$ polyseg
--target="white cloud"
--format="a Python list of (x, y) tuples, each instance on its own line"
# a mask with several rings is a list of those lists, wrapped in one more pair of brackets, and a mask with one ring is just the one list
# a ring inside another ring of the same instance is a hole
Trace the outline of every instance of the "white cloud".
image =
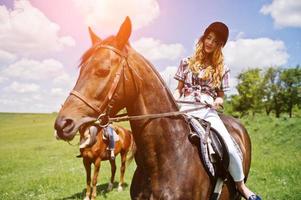
[(244, 38), (245, 34), (244, 32), (238, 32), (238, 33), (235, 37), (236, 40)]
[(125, 1), (119, 0), (73, 0), (75, 4), (83, 15), (85, 19), (86, 24), (93, 27), (100, 27), (104, 32), (112, 34), (113, 31), (119, 31), (117, 30), (127, 15), (130, 17), (133, 24), (133, 29), (137, 29), (146, 26), (159, 16), (159, 3), (155, 0), (129, 0)]
[(53, 78), (64, 76), (66, 81), (67, 80), (69, 76), (64, 70), (63, 64), (58, 61), (53, 59), (46, 59), (42, 61), (40, 61), (29, 59), (24, 58), (12, 64), (0, 71), (3, 76), (10, 78), (15, 78), (25, 80), (50, 80)]
[(7, 78), (3, 77), (0, 76), (0, 83), (2, 83), (6, 81), (7, 80), (9, 80)]
[(71, 78), (69, 75), (69, 74), (62, 72), (64, 73), (62, 73), (53, 79), (53, 84), (56, 86), (64, 86), (68, 85), (69, 86), (71, 84), (75, 83), (76, 80), (72, 80), (75, 78)]
[(230, 68), (233, 72), (237, 73), (244, 69), (248, 68), (261, 67), (280, 66), (287, 63), (289, 55), (288, 54), (284, 42), (279, 40), (274, 40), (267, 38), (259, 38), (255, 39), (239, 39), (235, 41), (229, 41), (224, 50), (225, 62)]
[(132, 43), (133, 47), (144, 56), (148, 59), (150, 59), (153, 63), (153, 61), (165, 59), (168, 60), (175, 60), (181, 57), (184, 51), (184, 46), (178, 43), (170, 44), (165, 44), (160, 41), (153, 38), (142, 38)]
[(173, 91), (177, 86), (178, 81), (174, 79), (174, 76), (177, 70), (177, 67), (173, 66), (169, 66), (167, 67), (162, 71), (160, 71), (160, 74), (163, 79), (171, 91)]
[(17, 56), (11, 53), (0, 49), (0, 68), (1, 66), (1, 65), (13, 62), (17, 59)]
[(51, 95), (56, 96), (63, 96), (65, 94), (62, 88), (52, 88), (51, 91)]
[(5, 96), (0, 94), (0, 111), (3, 112), (33, 112), (31, 113), (40, 112), (51, 112), (58, 111), (60, 107), (60, 103), (63, 101), (57, 98), (51, 98), (50, 96), (44, 95), (42, 97), (36, 94), (32, 95), (32, 94), (28, 95), (28, 93), (8, 93), (10, 94), (5, 94)]
[(274, 24), (279, 27), (301, 27), (301, 1), (299, 0), (274, 0), (271, 4), (263, 6), (260, 11), (262, 13), (265, 15), (269, 15), (270, 14), (274, 20)]
[(1, 84), (0, 91), (0, 112), (49, 112), (58, 111), (58, 110), (75, 82), (71, 77), (60, 62), (54, 59), (46, 59), (41, 61), (24, 58), (16, 62), (7, 66), (0, 71), (0, 80)]
[(39, 85), (32, 83), (21, 83), (14, 81), (16, 82), (14, 82), (10, 85), (7, 87), (3, 89), (6, 91), (12, 91), (18, 93), (30, 93), (39, 91), (40, 87)]
[(237, 93), (235, 88), (237, 84), (236, 78), (238, 74), (244, 70), (252, 68), (265, 68), (273, 66), (280, 66), (286, 64), (289, 56), (286, 50), (285, 45), (283, 41), (268, 39), (270, 38), (258, 38), (254, 39), (238, 39), (235, 41), (229, 41), (225, 47), (224, 51), (225, 63), (230, 68), (231, 72), (230, 86), (230, 90), (227, 94), (232, 94)]
[(66, 46), (75, 46), (75, 40), (69, 36), (65, 36), (61, 37), (58, 34), (60, 27), (55, 23), (51, 21), (39, 10), (31, 5), (29, 1), (25, 0), (21, 0), (17, 1), (14, 1), (14, 9), (10, 10), (4, 6), (0, 6), (0, 49), (24, 56), (40, 54), (46, 54), (50, 52), (62, 50)]

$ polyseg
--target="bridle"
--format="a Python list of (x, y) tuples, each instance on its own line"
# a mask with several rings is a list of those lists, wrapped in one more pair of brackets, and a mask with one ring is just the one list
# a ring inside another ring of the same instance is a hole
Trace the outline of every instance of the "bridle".
[(101, 44), (100, 44), (95, 47), (97, 49), (103, 48), (104, 49), (108, 49), (112, 51), (118, 55), (122, 58), (121, 62), (119, 63), (118, 70), (116, 73), (111, 86), (107, 95), (101, 106), (98, 106), (92, 103), (83, 95), (79, 92), (75, 90), (70, 91), (70, 95), (72, 95), (78, 98), (79, 99), (99, 114), (99, 115), (96, 120), (100, 126), (104, 127), (108, 125), (109, 123), (109, 118), (111, 110), (113, 107), (114, 102), (115, 102), (113, 97), (116, 92), (117, 86), (119, 85), (122, 75), (125, 77), (124, 72), (124, 68), (125, 66), (129, 66), (127, 61), (128, 57), (125, 53), (118, 49), (112, 46)]
[[(180, 115), (208, 107), (208, 105), (197, 103), (193, 103), (201, 106), (186, 110), (182, 111), (175, 111), (171, 112), (154, 114), (150, 114), (134, 116), (121, 116), (110, 118), (110, 113), (114, 103), (115, 103), (114, 95), (115, 95), (118, 84), (119, 85), (122, 75), (125, 78), (124, 70), (125, 66), (133, 70), (130, 66), (128, 62), (128, 57), (125, 53), (118, 49), (112, 46), (100, 44), (94, 48), (99, 49), (99, 48), (108, 49), (114, 52), (122, 58), (122, 59), (118, 67), (118, 71), (116, 73), (111, 87), (102, 105), (98, 106), (90, 102), (86, 97), (76, 90), (72, 90), (69, 95), (73, 95), (79, 99), (99, 114), (97, 118), (95, 119), (94, 123), (95, 123), (102, 127), (106, 127), (109, 123), (114, 122), (127, 121), (134, 120), (151, 119), (163, 117), (179, 116)], [(134, 78), (133, 79), (137, 91), (137, 86)], [(178, 102), (181, 103), (192, 103), (190, 102)], [(133, 76), (132, 70), (131, 72), (132, 76)]]

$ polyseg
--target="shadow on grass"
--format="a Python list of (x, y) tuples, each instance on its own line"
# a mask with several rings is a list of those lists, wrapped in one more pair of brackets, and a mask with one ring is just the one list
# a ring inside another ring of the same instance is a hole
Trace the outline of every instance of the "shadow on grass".
[[(97, 196), (100, 196), (104, 198), (107, 198), (107, 193), (112, 192), (113, 191), (107, 191), (108, 183), (105, 184), (97, 185)], [(58, 200), (64, 200), (79, 199), (83, 199), (85, 196), (86, 192), (86, 188), (81, 191), (83, 192), (76, 193), (71, 196), (55, 199)], [(113, 186), (113, 190), (118, 188), (118, 182), (114, 182)], [(123, 189), (127, 188), (128, 186), (128, 184), (126, 183), (123, 184)]]

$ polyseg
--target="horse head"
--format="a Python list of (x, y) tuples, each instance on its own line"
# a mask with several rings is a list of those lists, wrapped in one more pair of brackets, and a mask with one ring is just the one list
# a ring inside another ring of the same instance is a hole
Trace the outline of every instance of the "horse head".
[(131, 22), (128, 16), (121, 26), (116, 36), (111, 36), (103, 40), (99, 37), (89, 28), (89, 31), (92, 43), (92, 47), (83, 55), (80, 65), (80, 72), (76, 83), (59, 112), (54, 125), (56, 131), (59, 138), (67, 141), (72, 140), (77, 132), (80, 128), (93, 122), (98, 118), (107, 118), (116, 114), (121, 109), (125, 107), (130, 100), (134, 85), (132, 79), (132, 73), (127, 69), (127, 59), (129, 46), (128, 44), (128, 40), (131, 34)]

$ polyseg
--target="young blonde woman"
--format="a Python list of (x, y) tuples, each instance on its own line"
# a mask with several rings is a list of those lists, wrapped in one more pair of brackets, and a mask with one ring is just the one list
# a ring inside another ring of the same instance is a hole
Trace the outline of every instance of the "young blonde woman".
[[(223, 23), (219, 22), (215, 22), (208, 26), (196, 45), (196, 49), (192, 57), (183, 59), (181, 62), (175, 77), (179, 82), (174, 94), (175, 99), (181, 98), (185, 101), (195, 101), (212, 104), (212, 108), (205, 108), (201, 110), (192, 112), (190, 114), (206, 120), (210, 122), (212, 127), (216, 129), (221, 134), (227, 145), (229, 150), (230, 163), (229, 166), (229, 171), (235, 182), (237, 188), (244, 197), (249, 200), (260, 200), (261, 198), (253, 193), (250, 189), (248, 189), (244, 183), (244, 176), (242, 162), (232, 140), (230, 135), (218, 115), (215, 109), (223, 105), (224, 91), (229, 88), (229, 69), (224, 65), (223, 60), (222, 48), (223, 48), (227, 41), (229, 32), (227, 26)], [(183, 105), (180, 110), (191, 109), (194, 105)]]

